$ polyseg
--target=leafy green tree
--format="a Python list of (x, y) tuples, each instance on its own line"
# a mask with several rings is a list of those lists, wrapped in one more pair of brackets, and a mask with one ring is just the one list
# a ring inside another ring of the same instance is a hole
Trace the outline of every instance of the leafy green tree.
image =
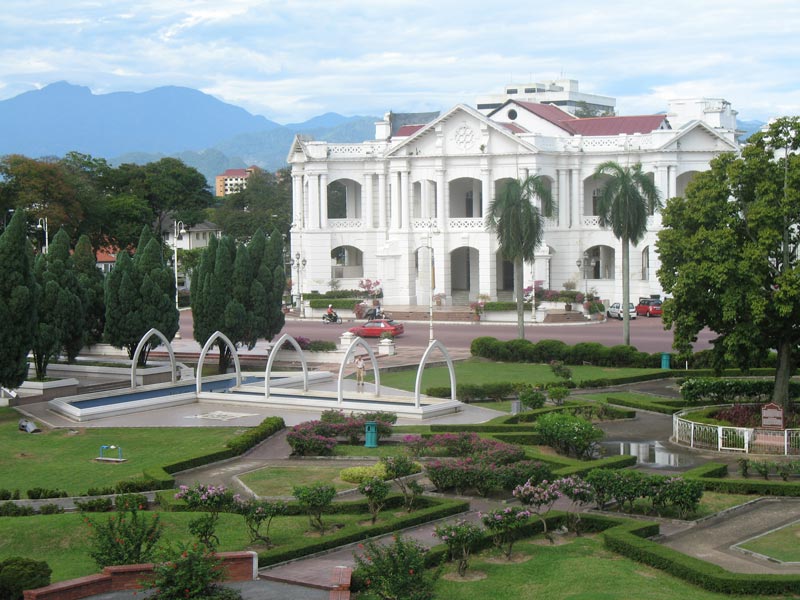
[(26, 236), (27, 222), (26, 213), (22, 210), (17, 210), (0, 238), (0, 279), (3, 283), (3, 291), (0, 295), (0, 363), (0, 386), (16, 388), (25, 380), (28, 372), (27, 356), (32, 346), (37, 319), (36, 300), (36, 286), (33, 270), (33, 253), (31, 245)]
[(701, 328), (708, 327), (719, 335), (714, 344), (715, 368), (720, 369), (727, 363), (747, 369), (772, 349), (777, 351), (778, 363), (772, 400), (786, 407), (790, 404), (789, 381), (797, 362), (797, 350), (800, 343), (800, 271), (798, 257), (800, 232), (800, 118), (786, 117), (777, 120), (764, 132), (756, 133), (738, 157), (727, 153), (712, 161), (710, 170), (697, 176), (683, 198), (670, 198), (663, 215), (664, 230), (659, 234), (658, 247), (661, 263), (658, 275), (664, 289), (671, 299), (665, 303), (664, 326), (674, 328), (674, 349), (687, 353)]
[[(142, 231), (134, 258), (130, 258), (126, 252), (119, 252), (114, 268), (106, 278), (105, 294), (106, 316), (105, 339), (117, 348), (126, 348), (131, 359), (142, 336), (151, 328), (155, 327), (170, 340), (178, 330), (179, 313), (174, 304), (175, 290), (172, 270), (164, 262), (161, 244), (153, 235), (149, 228), (145, 227)], [(139, 357), (139, 365), (145, 365), (151, 349), (161, 343), (153, 337)]]
[(247, 179), (247, 186), (238, 192), (225, 196), (221, 206), (214, 211), (213, 219), (224, 231), (238, 242), (246, 242), (252, 238), (257, 230), (267, 231), (275, 229), (287, 235), (291, 222), (291, 176), (288, 169), (283, 169), (274, 174), (260, 169), (253, 172)]
[[(513, 262), (514, 274), (514, 296), (516, 300), (518, 331), (518, 337), (524, 340), (523, 291), (522, 285), (524, 261), (533, 262), (535, 258), (535, 250), (542, 242), (544, 224), (543, 219), (551, 216), (556, 206), (549, 188), (541, 177), (534, 175), (522, 180), (517, 179), (509, 182), (503, 187), (498, 196), (490, 205), (486, 221), (487, 228), (496, 233), (503, 258)], [(537, 196), (543, 205), (541, 210), (533, 204)]]
[(596, 167), (594, 178), (608, 176), (600, 189), (597, 206), (600, 227), (611, 228), (614, 236), (622, 242), (623, 294), (623, 340), (625, 345), (630, 345), (630, 316), (627, 308), (630, 302), (630, 244), (637, 245), (646, 233), (647, 217), (662, 206), (656, 186), (650, 177), (642, 171), (642, 166), (639, 162), (631, 167), (623, 167), (613, 161), (607, 161)]
[(54, 238), (47, 254), (40, 254), (36, 261), (34, 271), (38, 287), (37, 300), (38, 323), (32, 349), (38, 379), (45, 378), (48, 364), (63, 352), (70, 363), (78, 355), (85, 342), (85, 322), (83, 297), (73, 266), (73, 260), (70, 254), (69, 235), (61, 228)]
[(82, 294), (82, 299), (84, 306), (84, 329), (86, 333), (86, 343), (93, 344), (101, 340), (104, 328), (105, 318), (104, 291), (104, 277), (101, 271), (96, 267), (96, 257), (88, 235), (82, 235), (78, 241), (73, 256), (73, 265), (79, 288)]
[(147, 202), (153, 214), (155, 223), (155, 231), (163, 231), (165, 224), (175, 218), (180, 219), (189, 226), (205, 220), (205, 211), (212, 204), (212, 196), (204, 176), (194, 168), (188, 166), (178, 159), (168, 157), (144, 166), (143, 196)]

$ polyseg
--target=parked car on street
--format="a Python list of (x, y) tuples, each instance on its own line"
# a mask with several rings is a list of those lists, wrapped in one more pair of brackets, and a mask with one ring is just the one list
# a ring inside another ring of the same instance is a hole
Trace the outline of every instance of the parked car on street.
[(662, 316), (662, 302), (660, 299), (642, 298), (636, 307), (636, 313), (638, 316), (657, 317)]
[(388, 319), (369, 320), (366, 323), (350, 328), (349, 332), (361, 337), (380, 337), (383, 333), (387, 332), (391, 333), (395, 337), (404, 333), (404, 324)]
[[(607, 311), (607, 318), (615, 318), (623, 320), (622, 304), (618, 302), (610, 305)], [(637, 314), (636, 309), (633, 303), (629, 303), (629, 309), (630, 319), (636, 319)]]

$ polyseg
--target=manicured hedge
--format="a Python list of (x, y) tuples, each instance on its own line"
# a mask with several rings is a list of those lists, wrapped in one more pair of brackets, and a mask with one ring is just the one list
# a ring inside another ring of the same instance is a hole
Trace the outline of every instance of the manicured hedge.
[(335, 310), (352, 310), (356, 304), (362, 301), (360, 298), (325, 298), (323, 299), (313, 299), (309, 300), (309, 306), (313, 309), (327, 309), (329, 305), (332, 305)]
[(800, 593), (800, 575), (766, 575), (746, 573), (731, 573), (719, 566), (684, 554), (645, 538), (655, 535), (658, 531), (658, 525), (651, 523), (628, 522), (607, 529), (601, 534), (605, 545), (609, 549), (631, 559), (661, 570), (690, 583), (710, 591), (726, 594), (746, 594), (761, 595), (794, 594)]
[(678, 411), (687, 405), (683, 400), (653, 400), (620, 398), (615, 396), (608, 396), (605, 400), (610, 404), (635, 408), (671, 415)]
[[(300, 538), (294, 543), (280, 546), (273, 549), (259, 553), (258, 559), (260, 568), (302, 557), (366, 539), (390, 533), (395, 531), (468, 511), (470, 503), (461, 501), (425, 498), (430, 505), (399, 517), (382, 517), (378, 524), (354, 531), (330, 533), (321, 538)], [(363, 511), (367, 513), (365, 501)]]
[[(517, 311), (517, 302), (484, 302), (484, 311), (488, 312), (509, 311)], [(530, 312), (532, 307), (530, 302), (524, 302), (523, 307), (524, 311)]]
[[(740, 401), (768, 401), (774, 391), (774, 379), (729, 379), (696, 377), (685, 379), (681, 385), (681, 394), (686, 403), (707, 403), (722, 404)], [(800, 394), (800, 382), (789, 381), (789, 398), (797, 398)]]
[(728, 467), (724, 464), (711, 462), (685, 472), (683, 477), (696, 479), (701, 482), (706, 490), (734, 494), (745, 494), (779, 496), (800, 496), (800, 482), (788, 481), (790, 482), (749, 478), (727, 478)]

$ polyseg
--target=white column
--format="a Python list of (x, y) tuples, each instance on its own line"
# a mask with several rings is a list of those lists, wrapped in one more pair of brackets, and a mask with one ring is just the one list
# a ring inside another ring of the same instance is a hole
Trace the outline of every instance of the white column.
[(570, 212), (571, 216), (570, 221), (570, 226), (574, 228), (579, 226), (580, 220), (578, 212), (579, 206), (579, 173), (578, 169), (571, 169), (570, 200)]
[(396, 231), (400, 229), (400, 211), (401, 193), (399, 172), (392, 172), (390, 175), (391, 187), (390, 191), (391, 199), (390, 231)]
[(292, 187), (293, 205), (293, 222), (297, 224), (297, 227), (304, 227), (304, 212), (303, 183), (302, 176), (293, 174), (292, 179), (293, 189)]
[(401, 207), (402, 229), (408, 231), (410, 227), (411, 199), (410, 188), (410, 175), (408, 171), (404, 170), (400, 173), (401, 185)]
[(668, 168), (668, 186), (666, 192), (667, 194), (666, 198), (673, 197), (677, 195), (677, 165), (669, 165)]
[[(482, 218), (486, 216), (489, 206), (493, 199), (492, 188), (491, 173), (491, 169), (481, 169), (481, 180), (482, 198), (481, 213), (477, 212), (473, 207), (473, 216)], [(479, 205), (474, 204), (474, 208)]]
[(568, 217), (569, 211), (569, 195), (568, 174), (568, 170), (564, 169), (560, 169), (557, 171), (558, 179), (558, 198), (559, 228), (566, 228), (569, 223)]
[(320, 227), (327, 230), (328, 213), (327, 190), (328, 177), (327, 174), (320, 174), (319, 189), (320, 199), (319, 203), (320, 209)]
[(438, 229), (443, 232), (447, 230), (447, 221), (445, 205), (447, 196), (448, 196), (447, 191), (446, 174), (444, 170), (437, 170), (437, 188), (436, 193)]
[(319, 229), (320, 225), (320, 214), (319, 191), (319, 175), (307, 175), (309, 200), (309, 216), (308, 229)]
[(430, 218), (430, 208), (429, 204), (430, 200), (430, 181), (426, 179), (421, 181), (421, 200), (420, 204), (421, 208), (421, 212), (420, 217), (424, 219)]
[(364, 179), (363, 192), (361, 200), (361, 218), (364, 220), (366, 229), (372, 229), (374, 226), (373, 211), (373, 174), (365, 174)]
[(387, 200), (386, 177), (385, 173), (378, 173), (378, 229), (385, 229), (387, 220)]

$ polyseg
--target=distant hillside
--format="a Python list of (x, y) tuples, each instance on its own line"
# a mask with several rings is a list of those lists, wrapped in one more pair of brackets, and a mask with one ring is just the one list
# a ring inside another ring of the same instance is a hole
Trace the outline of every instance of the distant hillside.
[(747, 121), (737, 120), (737, 129), (738, 129), (744, 132), (740, 137), (740, 141), (746, 141), (749, 136), (758, 131), (767, 123), (761, 122), (763, 121), (751, 120)]
[(58, 81), (39, 90), (24, 93), (0, 103), (0, 155), (16, 153), (35, 158), (50, 156), (60, 157), (73, 150), (106, 160), (115, 165), (127, 162), (142, 164), (168, 156), (173, 156), (198, 169), (212, 185), (216, 175), (230, 168), (241, 168), (253, 164), (272, 171), (286, 166), (286, 158), (295, 133), (302, 133), (321, 140), (344, 142), (357, 142), (373, 138), (375, 117), (347, 117), (334, 113), (327, 113), (304, 122), (284, 126), (193, 89), (168, 86), (141, 93), (124, 92), (96, 95), (87, 88)]
[(188, 150), (202, 150), (236, 134), (249, 131), (265, 131), (279, 126), (262, 116), (255, 116), (240, 108), (193, 89), (178, 87), (160, 87), (144, 93), (124, 92), (96, 95), (85, 87), (60, 82), (0, 102), (0, 154), (18, 153), (33, 157), (51, 155), (60, 156), (70, 151), (77, 151), (99, 157), (109, 158), (128, 152), (170, 153)]

